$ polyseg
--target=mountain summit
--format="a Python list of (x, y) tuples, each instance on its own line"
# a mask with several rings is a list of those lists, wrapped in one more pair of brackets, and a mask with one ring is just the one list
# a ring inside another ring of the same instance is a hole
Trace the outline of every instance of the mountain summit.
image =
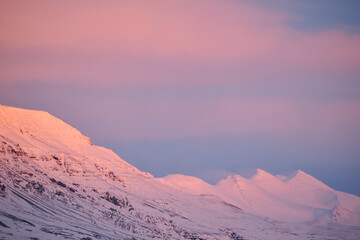
[(151, 174), (142, 172), (122, 159), (110, 150), (92, 144), (89, 139), (74, 128), (46, 112), (21, 109), (0, 105), (0, 239), (185, 239), (357, 239), (360, 234), (360, 198), (353, 195), (340, 192), (332, 189), (311, 176), (301, 171), (291, 176), (277, 177), (258, 168), (253, 176), (246, 178), (236, 174), (222, 180), (216, 185), (209, 184), (198, 178), (177, 174), (155, 179)]

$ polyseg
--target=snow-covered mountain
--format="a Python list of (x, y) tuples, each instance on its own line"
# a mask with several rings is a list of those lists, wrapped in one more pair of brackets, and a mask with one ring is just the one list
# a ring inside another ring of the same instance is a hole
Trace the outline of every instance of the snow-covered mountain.
[[(193, 177), (178, 175), (172, 175), (159, 179), (162, 183), (166, 184), (183, 192), (195, 195), (204, 194), (211, 194), (248, 212), (256, 215), (270, 218), (275, 220), (288, 222), (292, 223), (319, 220), (323, 220), (330, 221), (335, 218), (338, 222), (359, 225), (360, 221), (360, 205), (359, 197), (334, 190), (330, 188), (318, 180), (307, 174), (299, 170), (290, 177), (276, 177), (260, 169), (256, 169), (256, 173), (250, 178), (245, 178), (239, 175), (232, 175), (221, 181), (215, 186), (208, 184), (200, 179)], [(337, 208), (346, 208), (348, 213), (340, 216), (336, 214)]]
[(74, 128), (45, 112), (21, 109), (0, 105), (0, 239), (187, 239), (360, 239), (360, 197), (334, 190), (302, 171), (298, 171), (291, 176), (276, 176), (259, 169), (250, 177), (246, 178), (239, 175), (232, 175), (215, 185), (208, 184), (199, 178), (181, 175), (172, 175), (162, 178), (154, 178), (151, 174), (140, 171), (123, 160), (112, 151), (92, 144), (90, 140)]

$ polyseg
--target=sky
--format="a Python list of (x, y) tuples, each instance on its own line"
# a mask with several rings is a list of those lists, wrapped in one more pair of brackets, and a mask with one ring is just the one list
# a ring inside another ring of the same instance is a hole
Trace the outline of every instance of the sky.
[(299, 168), (338, 190), (360, 195), (360, 0), (296, 0), (248, 1), (244, 0), (120, 1), (5, 1), (0, 1), (0, 104), (46, 111), (75, 127), (91, 138), (93, 143), (110, 148), (131, 164), (158, 177), (179, 173), (199, 177), (213, 184), (230, 174), (235, 174), (250, 168), (261, 168), (273, 174), (287, 174)]

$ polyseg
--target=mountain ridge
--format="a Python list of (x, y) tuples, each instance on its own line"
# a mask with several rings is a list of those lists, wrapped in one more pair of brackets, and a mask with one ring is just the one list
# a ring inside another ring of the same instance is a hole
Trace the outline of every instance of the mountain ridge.
[(358, 197), (340, 192), (319, 184), (315, 178), (305, 177), (305, 184), (282, 181), (259, 168), (256, 175), (248, 179), (235, 174), (214, 185), (209, 184), (198, 178), (176, 174), (161, 178), (154, 178), (151, 174), (142, 172), (122, 159), (110, 150), (93, 145), (81, 132), (60, 120), (45, 112), (0, 106), (0, 214), (0, 237), (24, 239), (28, 237), (43, 239), (67, 238), (72, 239), (133, 239), (293, 239), (306, 239), (311, 236), (315, 239), (321, 239), (325, 236), (339, 236), (339, 238), (355, 239), (359, 224), (360, 202)]

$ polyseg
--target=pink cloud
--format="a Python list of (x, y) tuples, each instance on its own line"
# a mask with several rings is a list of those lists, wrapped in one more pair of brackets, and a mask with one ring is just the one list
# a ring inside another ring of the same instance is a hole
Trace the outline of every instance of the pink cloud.
[[(205, 66), (209, 68), (228, 65), (241, 70), (237, 82), (255, 78), (266, 78), (267, 73), (286, 76), (304, 73), (332, 75), (353, 72), (358, 73), (360, 68), (360, 34), (349, 34), (336, 30), (331, 30), (314, 34), (296, 31), (286, 25), (286, 20), (293, 17), (269, 11), (241, 2), (210, 0), (212, 1), (181, 1), (177, 2), (161, 1), (111, 1), (106, 3), (95, 1), (78, 2), (68, 1), (53, 2), (43, 1), (32, 2), (2, 1), (0, 9), (0, 26), (1, 32), (0, 49), (5, 57), (0, 62), (0, 81), (17, 81), (27, 79), (36, 79), (44, 81), (64, 81), (95, 84), (117, 84), (127, 86), (180, 85), (199, 84), (223, 84), (233, 80), (219, 77), (216, 81), (202, 78), (174, 80), (168, 77), (162, 77), (150, 67), (146, 69), (136, 61), (151, 61), (152, 59), (179, 64), (188, 64), (187, 68)], [(123, 68), (123, 62), (134, 61)]]
[(32, 47), (51, 50), (58, 49), (64, 49), (90, 53), (104, 52), (109, 53), (116, 53), (149, 54), (167, 58), (177, 57), (188, 57), (203, 60), (220, 57), (227, 58), (233, 54), (233, 47), (237, 49), (236, 56), (253, 54), (262, 51), (268, 47), (265, 41), (260, 41), (259, 37), (264, 37), (259, 26), (280, 22), (282, 18), (276, 15), (248, 5), (217, 1), (193, 1), (171, 2), (166, 1), (120, 2), (115, 1), (106, 3), (90, 2), (83, 4), (71, 2), (56, 2), (50, 3), (45, 1), (38, 4), (30, 3), (26, 4), (12, 1), (3, 4), (2, 24), (1, 28), (5, 34), (1, 41), (2, 45), (14, 49)]

